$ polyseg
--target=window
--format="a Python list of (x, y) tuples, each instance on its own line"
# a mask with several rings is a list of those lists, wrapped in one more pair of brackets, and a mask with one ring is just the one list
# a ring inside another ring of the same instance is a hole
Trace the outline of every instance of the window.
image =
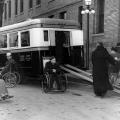
[(0, 48), (7, 48), (7, 35), (0, 35)]
[(10, 47), (18, 47), (18, 34), (16, 33), (11, 33), (9, 36), (9, 43)]
[(55, 1), (56, 0), (49, 0), (48, 3), (49, 4)]
[(81, 12), (83, 8), (81, 5), (79, 8), (78, 17), (78, 21), (80, 25), (80, 29), (82, 30), (82, 16)]
[(106, 1), (102, 0), (98, 0), (97, 3), (97, 25), (96, 29), (97, 27), (96, 33), (103, 33), (104, 31), (104, 2)]
[(23, 0), (20, 0), (20, 12), (23, 12), (24, 6)]
[(29, 46), (30, 46), (30, 36), (29, 31), (25, 31), (27, 32), (22, 32), (21, 35), (21, 45), (22, 47)]
[(33, 8), (33, 0), (29, 0), (29, 9), (32, 8)]
[(9, 10), (8, 13), (10, 19), (11, 17), (11, 0), (8, 1), (8, 6)]
[(46, 29), (44, 32), (44, 41), (48, 41), (48, 31)]
[(4, 13), (4, 18), (6, 21), (7, 17), (7, 4), (5, 2), (5, 6), (4, 10), (5, 8)]
[(70, 45), (70, 32), (68, 31), (55, 31), (55, 33), (56, 45), (60, 45), (61, 43), (65, 46), (63, 47), (69, 47)]
[(15, 15), (19, 14), (18, 13), (18, 0), (15, 0)]
[(36, 5), (40, 5), (41, 4), (41, 0), (36, 0)]
[(50, 15), (50, 16), (47, 17), (49, 18), (54, 18), (54, 15)]
[(66, 19), (67, 17), (67, 13), (64, 11), (65, 12), (61, 12), (59, 16), (60, 19)]

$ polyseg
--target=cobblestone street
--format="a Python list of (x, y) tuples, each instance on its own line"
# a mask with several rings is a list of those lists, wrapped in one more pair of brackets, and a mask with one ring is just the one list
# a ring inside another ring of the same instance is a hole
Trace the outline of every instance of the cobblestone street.
[(14, 95), (14, 98), (10, 100), (6, 101), (1, 101), (0, 104), (0, 120), (119, 120), (120, 116), (120, 97), (117, 93), (111, 92), (108, 93), (105, 98), (101, 98), (95, 97), (92, 90), (92, 86), (90, 85), (82, 84), (69, 86), (69, 88), (66, 93), (50, 93), (46, 94), (42, 92), (40, 86), (35, 84), (29, 84), (25, 85), (20, 85), (14, 88), (9, 88), (10, 95)]

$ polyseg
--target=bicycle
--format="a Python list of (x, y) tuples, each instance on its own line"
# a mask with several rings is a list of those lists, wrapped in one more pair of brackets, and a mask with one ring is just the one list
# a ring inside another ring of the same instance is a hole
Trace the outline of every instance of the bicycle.
[(15, 72), (17, 71), (13, 72), (6, 72), (5, 74), (1, 75), (1, 78), (5, 81), (6, 87), (10, 88), (17, 87), (15, 86), (21, 82), (21, 80), (19, 72)]

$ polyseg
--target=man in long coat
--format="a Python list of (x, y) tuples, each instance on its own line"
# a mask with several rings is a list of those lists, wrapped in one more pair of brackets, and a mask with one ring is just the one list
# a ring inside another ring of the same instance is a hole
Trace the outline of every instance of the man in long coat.
[(116, 61), (114, 59), (108, 52), (104, 47), (102, 42), (99, 42), (97, 45), (96, 49), (92, 52), (92, 56), (93, 72), (93, 82), (94, 94), (95, 92), (96, 96), (100, 96), (102, 97), (106, 94), (107, 90), (113, 90), (113, 88), (109, 81), (108, 68), (109, 70), (109, 63), (115, 65)]

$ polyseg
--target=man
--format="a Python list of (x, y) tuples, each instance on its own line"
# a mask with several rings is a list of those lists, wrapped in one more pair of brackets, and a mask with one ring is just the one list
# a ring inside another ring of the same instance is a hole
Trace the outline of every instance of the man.
[(94, 92), (96, 95), (97, 96), (103, 97), (106, 94), (107, 90), (113, 90), (113, 88), (109, 81), (108, 70), (109, 66), (108, 65), (109, 63), (115, 65), (116, 61), (115, 60), (108, 52), (104, 47), (102, 42), (98, 42), (97, 45), (96, 49), (92, 52), (92, 56), (93, 72), (93, 84)]
[(46, 63), (44, 72), (46, 72), (44, 73), (48, 72), (50, 76), (50, 88), (53, 88), (53, 84), (55, 80), (57, 84), (57, 88), (60, 89), (60, 84), (58, 75), (60, 71), (60, 67), (59, 66), (56, 62), (56, 61), (55, 57), (51, 57), (49, 62)]
[(11, 53), (7, 53), (6, 55), (7, 57), (7, 61), (4, 68), (2, 69), (1, 74), (3, 75), (8, 72), (13, 72), (17, 70), (17, 68), (16, 63), (12, 57)]

